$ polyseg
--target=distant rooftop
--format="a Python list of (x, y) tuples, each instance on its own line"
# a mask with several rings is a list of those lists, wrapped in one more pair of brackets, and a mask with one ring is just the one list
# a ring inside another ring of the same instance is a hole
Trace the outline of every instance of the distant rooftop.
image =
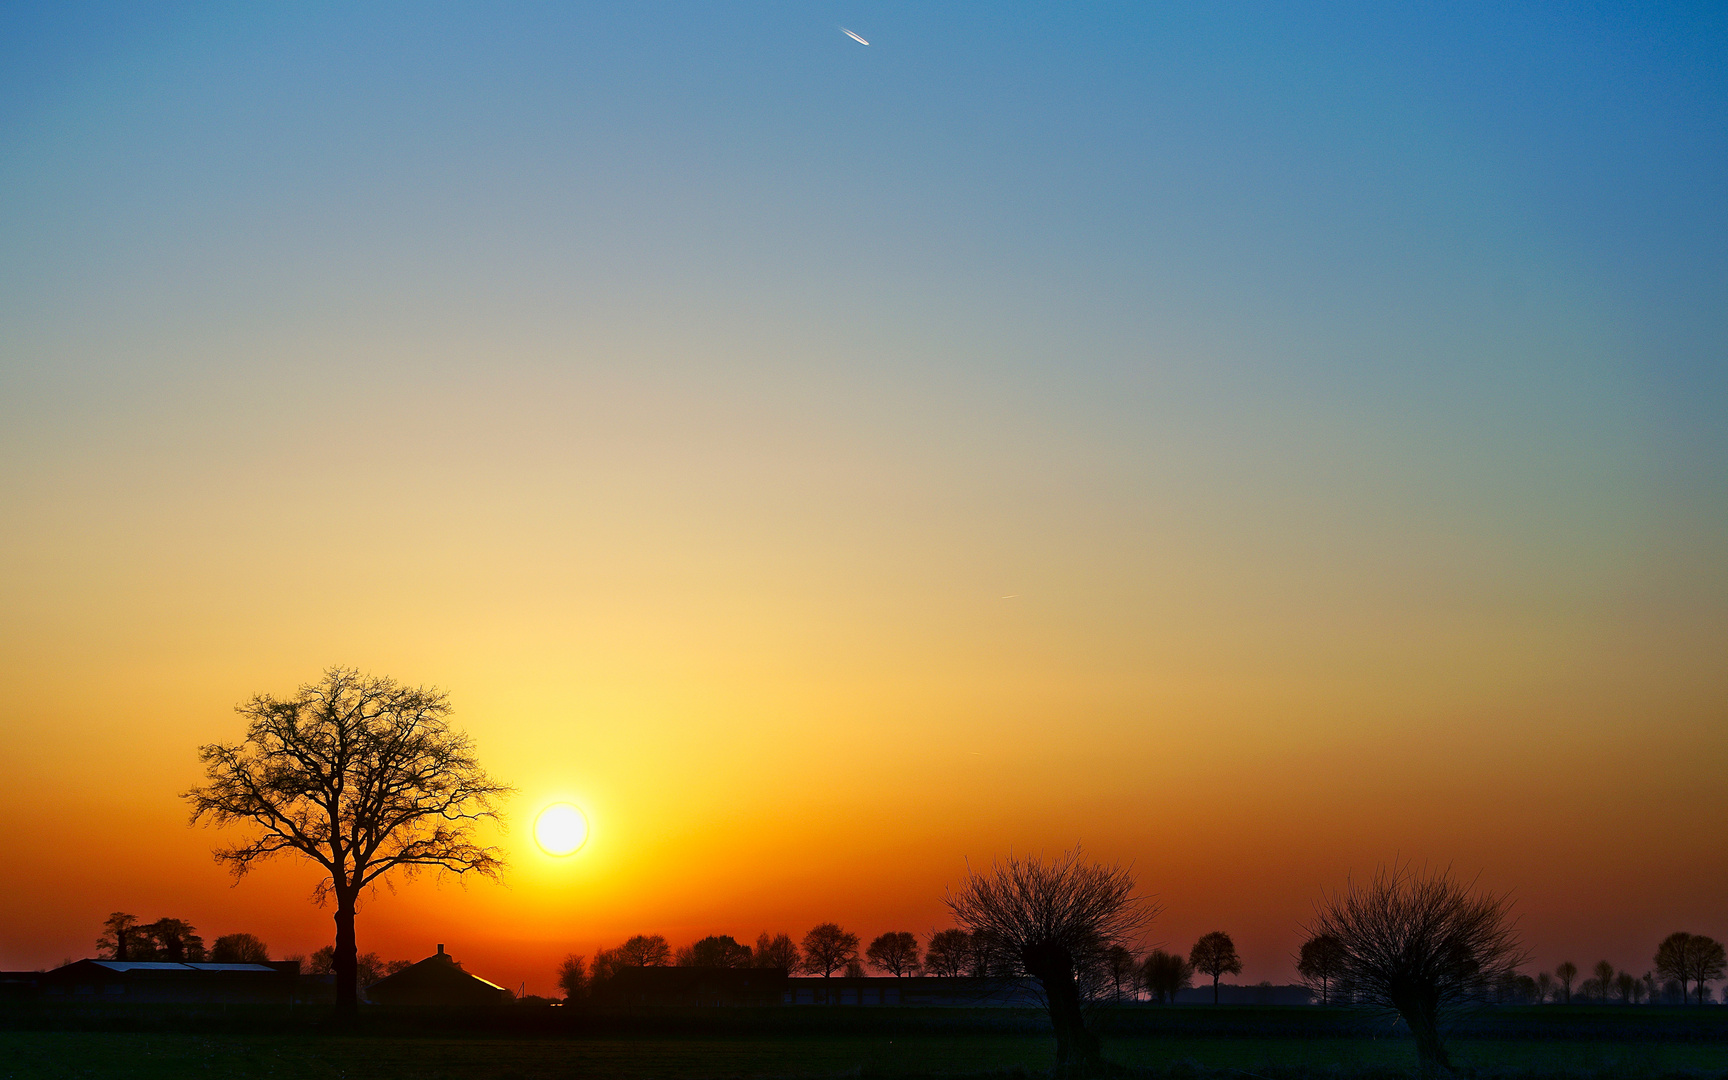
[(138, 971), (195, 971), (218, 972), (253, 972), (276, 973), (279, 969), (267, 965), (255, 963), (200, 963), (142, 962), (103, 960), (92, 960), (88, 962), (115, 972)]

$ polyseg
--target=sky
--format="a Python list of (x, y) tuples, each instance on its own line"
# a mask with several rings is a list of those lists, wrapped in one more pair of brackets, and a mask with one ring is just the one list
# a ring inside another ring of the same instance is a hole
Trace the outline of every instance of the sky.
[[(486, 769), (512, 786), (504, 882), (415, 879), (364, 901), (360, 949), (413, 960), (439, 943), (494, 982), (550, 993), (558, 961), (641, 932), (748, 939), (834, 920), (863, 935), (948, 926), (943, 895), (992, 858), (1068, 850), (1128, 865), (1161, 911), (1144, 945), (1183, 949), (1210, 929), (1233, 934), (1249, 981), (1286, 982), (1315, 901), (1391, 861), (1445, 868), (1515, 900), (1533, 969), (1604, 959), (1640, 975), (1669, 931), (1728, 935), (1728, 29), (1718, 4), (1208, 4), (12, 5), (0, 10), (0, 825), (10, 864), (0, 899), (0, 969), (87, 956), (109, 911), (188, 919), (206, 936), (247, 930), (288, 956), (331, 940), (309, 866), (284, 862), (234, 882), (209, 854), (228, 837), (185, 821), (199, 745), (243, 736), (234, 707), (256, 693), (288, 694), (334, 664), (446, 690)], [(580, 854), (554, 860), (532, 843), (533, 814), (556, 800), (582, 805), (594, 829)]]

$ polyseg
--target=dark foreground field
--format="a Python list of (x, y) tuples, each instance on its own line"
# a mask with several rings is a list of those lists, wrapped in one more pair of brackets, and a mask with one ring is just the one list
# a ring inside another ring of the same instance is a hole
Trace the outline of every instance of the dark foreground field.
[[(538, 1080), (544, 1078), (707, 1080), (711, 1078), (942, 1077), (1035, 1077), (1051, 1065), (1051, 1041), (1030, 1022), (1005, 1025), (995, 1016), (879, 1025), (899, 1030), (864, 1030), (849, 1017), (833, 1030), (815, 1030), (809, 1020), (731, 1035), (716, 1033), (709, 1024), (657, 1023), (653, 1031), (634, 1024), (534, 1025), (504, 1032), (470, 1024), (459, 1034), (439, 1033), (439, 1025), (384, 1023), (359, 1034), (336, 1034), (316, 1028), (240, 1031), (233, 1023), (155, 1023), (117, 1031), (110, 1022), (35, 1024), (0, 1031), (0, 1077), (226, 1077), (286, 1080), (444, 1078), (467, 1080)], [(1346, 1017), (1329, 1021), (1316, 1010), (1194, 1010), (1117, 1018), (1105, 1054), (1129, 1076), (1356, 1080), (1412, 1076), (1416, 1059), (1407, 1038)], [(1643, 1015), (1607, 1014), (1594, 1023), (1587, 1013), (1552, 1010), (1476, 1024), (1449, 1042), (1460, 1074), (1487, 1077), (1728, 1078), (1728, 1047), (1716, 1018), (1645, 1010)]]

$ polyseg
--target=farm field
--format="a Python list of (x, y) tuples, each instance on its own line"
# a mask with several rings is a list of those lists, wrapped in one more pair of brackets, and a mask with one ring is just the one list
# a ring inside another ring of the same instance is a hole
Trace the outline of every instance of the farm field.
[[(462, 1038), (225, 1033), (0, 1031), (0, 1078), (138, 1077), (145, 1078), (225, 1077), (289, 1080), (436, 1078), (472, 1080), (537, 1080), (543, 1078), (707, 1080), (711, 1078), (964, 1077), (1037, 1075), (1051, 1064), (1051, 1041), (1037, 1034), (871, 1035), (478, 1037)], [(1303, 1039), (1136, 1036), (1109, 1040), (1105, 1055), (1131, 1073), (1148, 1077), (1399, 1077), (1414, 1075), (1414, 1054), (1409, 1042), (1394, 1038)], [(1718, 1043), (1457, 1039), (1452, 1045), (1454, 1060), (1464, 1074), (1485, 1077), (1728, 1077), (1728, 1046)]]

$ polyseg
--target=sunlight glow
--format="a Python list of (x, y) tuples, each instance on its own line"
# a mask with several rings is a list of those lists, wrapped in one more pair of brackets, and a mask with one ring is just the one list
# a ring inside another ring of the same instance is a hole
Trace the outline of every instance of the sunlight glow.
[(569, 856), (581, 849), (588, 837), (588, 822), (580, 809), (569, 803), (555, 803), (544, 808), (537, 817), (534, 826), (534, 834), (537, 844), (549, 855), (557, 857)]

